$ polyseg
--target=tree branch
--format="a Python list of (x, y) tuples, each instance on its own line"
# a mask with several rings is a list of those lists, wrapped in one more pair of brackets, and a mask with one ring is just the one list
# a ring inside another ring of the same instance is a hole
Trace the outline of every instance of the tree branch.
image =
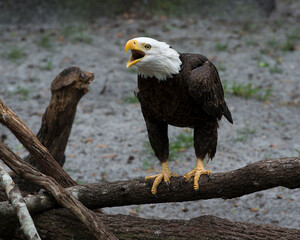
[[(88, 91), (88, 87), (94, 78), (94, 74), (90, 72), (84, 71), (77, 67), (69, 67), (60, 72), (52, 82), (51, 87), (51, 99), (43, 115), (41, 127), (37, 134), (37, 138), (42, 145), (46, 147), (51, 155), (58, 163), (62, 167), (65, 161), (65, 156), (64, 152), (68, 142), (76, 112), (77, 105), (80, 100)], [(21, 190), (28, 192), (35, 192), (39, 190), (41, 186), (27, 182), (24, 179), (14, 176), (14, 182), (18, 185)], [(29, 154), (24, 160), (42, 172), (46, 174), (33, 157)]]
[[(194, 193), (192, 181), (186, 183), (182, 183), (182, 178), (178, 177), (172, 178), (170, 187), (172, 192), (164, 185), (160, 185), (156, 197), (151, 194), (152, 181), (146, 182), (143, 179), (135, 179), (127, 181), (119, 181), (103, 184), (97, 184), (79, 185), (68, 188), (69, 192), (86, 206), (90, 208), (98, 208), (139, 204), (159, 203), (170, 202), (179, 202), (215, 198), (221, 198), (226, 199), (239, 197), (244, 195), (274, 187), (281, 186), (286, 187), (291, 189), (300, 187), (300, 157), (293, 158), (285, 158), (262, 160), (233, 171), (222, 173), (215, 173), (209, 182), (206, 176), (200, 177), (200, 188), (197, 194)], [(45, 193), (25, 198), (26, 203), (30, 211), (36, 213), (43, 210), (56, 207), (55, 202)], [(14, 216), (14, 213), (9, 206), (8, 202), (2, 202), (0, 205), (0, 218), (5, 216), (10, 217)]]
[(42, 186), (50, 192), (57, 202), (74, 214), (79, 218), (94, 235), (98, 239), (117, 239), (113, 234), (108, 231), (102, 222), (98, 219), (94, 213), (87, 208), (79, 201), (69, 193), (69, 191), (63, 188), (58, 184), (56, 180), (39, 172), (39, 171), (30, 165), (30, 164), (23, 161), (15, 154), (9, 149), (7, 145), (0, 140), (0, 159), (12, 169), (15, 173), (24, 178), (34, 183)]
[[(203, 216), (189, 220), (170, 220), (144, 219), (132, 216), (116, 215), (105, 215), (97, 213), (97, 215), (112, 232), (120, 239), (129, 240), (133, 239), (154, 240), (158, 240), (162, 239), (167, 240), (194, 240), (198, 239), (205, 240), (218, 239), (222, 240), (240, 239), (258, 240), (267, 239), (282, 239), (291, 240), (300, 239), (300, 230), (286, 228), (268, 225), (261, 225), (249, 223), (245, 223), (233, 222), (212, 216)], [(55, 209), (34, 216), (37, 227), (43, 239), (52, 240), (71, 240), (94, 239), (93, 235), (83, 227), (82, 223), (77, 220), (74, 216), (63, 209)], [(7, 231), (7, 227), (5, 232), (8, 239), (12, 236), (13, 231)], [(0, 221), (0, 231), (8, 224), (3, 224), (4, 220)], [(14, 239), (20, 239), (17, 235)]]
[(18, 217), (19, 221), (21, 225), (21, 228), (28, 240), (40, 240), (40, 237), (36, 229), (33, 221), (30, 215), (23, 198), (17, 185), (15, 185), (12, 179), (5, 169), (1, 162), (0, 163), (0, 183), (1, 185), (6, 191), (7, 196), (13, 207)]
[(0, 122), (8, 128), (18, 139), (23, 145), (31, 154), (41, 167), (47, 175), (51, 176), (59, 182), (64, 187), (72, 186), (76, 185), (76, 182), (70, 178), (70, 177), (53, 158), (50, 154), (48, 150), (40, 143), (36, 137), (20, 118), (7, 106), (3, 102), (0, 98)]

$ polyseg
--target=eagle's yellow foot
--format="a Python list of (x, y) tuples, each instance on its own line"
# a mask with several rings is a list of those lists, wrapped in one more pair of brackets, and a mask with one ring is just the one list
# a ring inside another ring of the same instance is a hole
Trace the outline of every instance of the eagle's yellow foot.
[(198, 159), (197, 161), (197, 165), (196, 166), (193, 170), (189, 172), (184, 175), (185, 182), (189, 181), (190, 178), (194, 176), (194, 190), (199, 190), (199, 186), (198, 182), (201, 175), (211, 175), (209, 174), (213, 171), (209, 170), (205, 170), (203, 165), (203, 161), (202, 159)]
[(160, 183), (161, 183), (163, 179), (168, 186), (170, 183), (170, 178), (172, 177), (179, 176), (178, 174), (174, 173), (172, 173), (169, 169), (167, 162), (163, 162), (162, 165), (162, 169), (160, 173), (152, 176), (147, 176), (145, 177), (145, 181), (147, 181), (149, 179), (155, 179), (153, 184), (152, 187), (151, 192), (152, 194), (156, 194), (157, 192), (157, 188)]

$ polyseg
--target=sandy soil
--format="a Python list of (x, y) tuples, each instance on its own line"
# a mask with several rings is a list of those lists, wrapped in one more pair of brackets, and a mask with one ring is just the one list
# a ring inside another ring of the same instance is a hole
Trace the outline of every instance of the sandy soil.
[[(128, 103), (128, 98), (132, 99), (133, 91), (136, 87), (136, 71), (125, 67), (129, 55), (124, 57), (124, 45), (128, 39), (137, 36), (149, 36), (168, 42), (178, 51), (200, 53), (212, 59), (220, 71), (221, 78), (230, 92), (233, 84), (246, 84), (251, 83), (253, 87), (263, 89), (257, 94), (262, 97), (269, 88), (272, 93), (263, 99), (253, 96), (247, 98), (227, 94), (226, 98), (233, 116), (234, 126), (224, 120), (220, 122), (218, 151), (214, 160), (206, 166), (214, 172), (229, 171), (266, 158), (299, 156), (300, 152), (300, 137), (297, 133), (300, 128), (300, 71), (299, 14), (290, 14), (288, 18), (284, 11), (276, 10), (269, 19), (255, 19), (251, 21), (217, 20), (200, 19), (195, 17), (168, 18), (164, 16), (158, 16), (148, 19), (119, 18), (115, 19), (101, 18), (91, 24), (78, 24), (68, 32), (69, 23), (56, 22), (45, 24), (8, 24), (0, 26), (0, 96), (28, 125), (35, 133), (39, 129), (42, 114), (50, 99), (50, 83), (59, 72), (66, 67), (76, 65), (95, 73), (95, 79), (90, 87), (90, 91), (79, 103), (78, 110), (66, 152), (67, 160), (64, 167), (71, 176), (80, 183), (128, 179), (148, 175), (159, 171), (159, 163), (147, 148), (147, 135), (143, 118), (138, 103)], [(231, 200), (223, 200), (215, 199), (191, 202), (119, 207), (103, 209), (105, 213), (133, 214), (145, 218), (188, 219), (205, 214), (214, 215), (236, 221), (274, 224), (286, 227), (300, 228), (300, 192), (279, 187)], [(176, 155), (174, 160), (169, 163), (171, 169), (179, 174), (183, 174), (192, 169), (196, 161), (193, 149), (189, 149)], [(23, 157), (27, 152), (4, 127), (0, 125), (0, 136), (7, 136), (6, 142)], [(169, 133), (172, 141), (184, 130), (171, 127)], [(293, 41), (294, 51), (282, 50), (286, 44), (286, 39)]]

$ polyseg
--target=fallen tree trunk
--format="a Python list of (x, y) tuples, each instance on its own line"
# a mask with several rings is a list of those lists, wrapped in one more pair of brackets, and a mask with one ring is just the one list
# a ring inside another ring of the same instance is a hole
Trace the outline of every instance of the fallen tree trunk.
[[(274, 187), (281, 186), (292, 189), (300, 187), (300, 156), (293, 158), (286, 158), (262, 160), (233, 171), (222, 173), (215, 173), (210, 181), (206, 176), (201, 176), (200, 181), (200, 188), (197, 194), (193, 189), (193, 182), (182, 183), (182, 178), (178, 177), (172, 178), (170, 187), (171, 191), (163, 184), (159, 187), (157, 195), (153, 196), (151, 192), (152, 181), (145, 182), (144, 179), (135, 179), (127, 181), (119, 181), (102, 184), (97, 184), (79, 185), (68, 188), (69, 192), (76, 198), (86, 206), (90, 208), (98, 208), (139, 204), (159, 203), (170, 202), (179, 202), (215, 198), (220, 198), (227, 199), (239, 197), (244, 195)], [(40, 211), (56, 207), (55, 201), (45, 193), (24, 198), (30, 212), (36, 213)], [(13, 210), (8, 202), (2, 202), (0, 205), (0, 218), (5, 217), (12, 217), (15, 215)]]
[[(268, 225), (262, 225), (247, 223), (232, 222), (227, 220), (218, 218), (213, 216), (203, 216), (189, 220), (164, 220), (144, 219), (132, 216), (116, 215), (109, 215), (97, 214), (103, 223), (120, 239), (128, 240), (135, 239), (151, 240), (160, 239), (170, 239), (174, 240), (193, 239), (244, 239), (254, 240), (277, 239), (300, 239), (300, 230), (286, 228)], [(43, 213), (33, 217), (42, 239), (53, 240), (76, 240), (95, 239), (91, 233), (85, 228), (81, 222), (77, 220), (74, 216), (63, 209), (55, 209)], [(12, 233), (10, 236), (6, 235), (3, 239), (22, 239), (22, 236), (19, 232), (16, 236)]]

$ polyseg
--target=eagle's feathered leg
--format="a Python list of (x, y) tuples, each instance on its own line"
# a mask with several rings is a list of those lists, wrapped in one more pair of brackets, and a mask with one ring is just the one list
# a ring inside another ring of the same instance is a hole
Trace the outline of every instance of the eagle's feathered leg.
[(189, 181), (190, 178), (194, 176), (194, 188), (195, 190), (199, 190), (199, 186), (198, 182), (201, 175), (211, 175), (209, 174), (213, 171), (209, 170), (205, 170), (203, 164), (203, 159), (199, 158), (197, 161), (196, 167), (192, 170), (184, 175), (185, 180), (186, 182)]
[(178, 176), (178, 175), (170, 171), (168, 165), (167, 160), (169, 156), (169, 149), (168, 130), (168, 126), (166, 122), (159, 120), (148, 115), (147, 112), (143, 111), (144, 116), (149, 137), (150, 143), (155, 153), (156, 157), (160, 160), (162, 167), (161, 173), (151, 176), (145, 178), (146, 182), (149, 179), (155, 178), (153, 185), (151, 190), (152, 194), (156, 194), (158, 185), (164, 180), (168, 185), (170, 182), (170, 178), (173, 176)]
[(197, 157), (197, 163), (195, 168), (191, 171), (185, 174), (184, 177), (186, 182), (192, 177), (194, 176), (194, 189), (197, 190), (200, 188), (198, 182), (201, 175), (210, 175), (211, 171), (209, 170), (205, 170), (203, 164), (203, 160), (206, 155), (211, 159), (213, 158), (216, 152), (218, 134), (217, 133), (218, 124), (217, 120), (212, 119), (208, 117), (208, 118), (201, 122), (196, 123), (194, 129), (194, 143), (195, 153)]

